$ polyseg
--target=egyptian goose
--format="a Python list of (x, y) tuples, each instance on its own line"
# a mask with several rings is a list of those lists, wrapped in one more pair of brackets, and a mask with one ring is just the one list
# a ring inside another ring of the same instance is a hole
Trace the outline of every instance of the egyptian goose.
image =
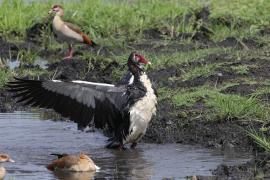
[[(0, 154), (0, 163), (7, 162), (16, 162), (10, 158), (9, 155), (5, 154)], [(6, 172), (5, 168), (4, 167), (0, 167), (0, 180), (4, 179)]]
[(125, 144), (132, 143), (131, 148), (135, 147), (137, 143), (145, 133), (152, 116), (156, 113), (157, 97), (156, 92), (151, 83), (147, 75), (142, 68), (142, 64), (151, 64), (143, 56), (135, 52), (132, 52), (128, 59), (127, 65), (134, 78), (131, 84), (116, 85), (83, 81), (70, 81), (50, 80), (46, 81), (32, 80), (27, 80), (15, 78), (16, 81), (7, 83), (8, 90), (17, 94), (13, 96), (20, 99), (16, 102), (24, 102), (24, 105), (28, 105), (45, 108), (51, 108), (62, 115), (69, 118), (78, 124), (78, 129), (82, 129), (87, 127), (93, 125), (97, 128), (101, 128), (107, 130), (105, 133), (110, 135), (109, 142), (106, 147), (109, 148), (118, 148), (123, 149)]
[(47, 166), (47, 169), (53, 171), (67, 171), (78, 172), (95, 171), (100, 169), (99, 167), (95, 165), (95, 164), (91, 158), (85, 154), (82, 153), (78, 155), (58, 154), (51, 154), (58, 156), (58, 159), (54, 160), (52, 163)]
[(71, 23), (65, 22), (60, 18), (64, 15), (64, 11), (62, 6), (58, 5), (53, 5), (51, 11), (50, 9), (49, 14), (54, 13), (54, 16), (52, 24), (53, 28), (53, 31), (56, 37), (57, 41), (62, 42), (67, 42), (69, 46), (69, 50), (68, 55), (63, 59), (71, 59), (73, 56), (74, 51), (73, 50), (73, 44), (76, 43), (82, 43), (87, 44), (93, 47), (96, 46), (96, 42), (95, 44), (87, 35), (82, 32), (78, 26)]

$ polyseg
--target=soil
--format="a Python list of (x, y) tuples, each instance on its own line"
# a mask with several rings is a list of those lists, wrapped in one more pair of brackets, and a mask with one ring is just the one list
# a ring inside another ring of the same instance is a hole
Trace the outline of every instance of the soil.
[(227, 179), (234, 180), (244, 180), (265, 179), (269, 179), (270, 177), (270, 158), (269, 154), (262, 153), (258, 153), (254, 159), (248, 162), (238, 166), (229, 166), (222, 164), (218, 166), (214, 171), (213, 169), (213, 176), (206, 177), (200, 176), (196, 176), (197, 180), (229, 180)]
[(10, 43), (6, 41), (5, 40), (3, 37), (0, 37), (0, 50), (1, 58), (9, 58), (10, 54), (16, 54), (13, 52), (17, 52), (19, 50), (18, 46), (13, 43)]
[[(156, 116), (151, 123), (144, 138), (144, 142), (161, 143), (171, 143), (196, 144), (200, 144), (206, 147), (213, 148), (219, 148), (223, 149), (228, 148), (241, 148), (245, 147), (247, 148), (251, 148), (251, 142), (246, 135), (245, 128), (251, 127), (255, 128), (260, 127), (261, 123), (252, 123), (243, 121), (239, 121), (235, 119), (229, 120), (223, 120), (217, 121), (212, 119), (208, 119), (207, 114), (203, 111), (207, 111), (202, 103), (199, 102), (191, 108), (186, 109), (184, 108), (178, 109), (173, 107), (167, 100), (163, 102), (159, 103), (158, 112)], [(165, 114), (162, 112), (171, 112)]]
[(257, 84), (240, 84), (232, 86), (231, 86), (220, 92), (223, 92), (221, 93), (237, 94), (244, 96), (250, 95), (256, 91), (258, 89), (265, 87), (267, 87), (267, 85)]

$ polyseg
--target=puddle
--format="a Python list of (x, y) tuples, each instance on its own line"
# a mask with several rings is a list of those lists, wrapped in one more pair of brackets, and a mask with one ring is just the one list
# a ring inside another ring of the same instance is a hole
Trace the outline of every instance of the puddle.
[[(251, 158), (251, 154), (240, 152), (225, 152), (210, 150), (195, 146), (190, 146), (178, 144), (153, 144), (139, 143), (136, 150), (131, 150), (123, 151), (104, 149), (106, 138), (100, 132), (88, 133), (78, 131), (75, 124), (71, 122), (67, 122), (47, 120), (41, 120), (40, 113), (16, 112), (14, 113), (4, 113), (0, 114), (0, 152), (9, 154), (17, 163), (5, 163), (4, 165), (8, 172), (6, 179), (30, 180), (53, 179), (57, 177), (61, 179), (90, 179), (90, 177), (111, 179), (120, 178), (131, 178), (155, 179), (170, 178), (183, 179), (187, 176), (194, 175), (211, 175), (211, 169), (215, 169), (221, 163), (232, 165), (244, 163)], [(45, 166), (51, 162), (55, 158), (49, 153), (78, 153), (84, 152), (92, 156), (97, 165), (101, 167), (101, 171), (94, 174), (87, 173), (65, 174), (56, 175), (47, 170)]]
[[(19, 59), (8, 59), (3, 61), (6, 65), (6, 66), (12, 70), (14, 70), (16, 68), (20, 67), (21, 62), (20, 61)], [(36, 57), (38, 58), (34, 61), (33, 66), (38, 66), (42, 69), (47, 69), (48, 61), (42, 58), (38, 57)]]

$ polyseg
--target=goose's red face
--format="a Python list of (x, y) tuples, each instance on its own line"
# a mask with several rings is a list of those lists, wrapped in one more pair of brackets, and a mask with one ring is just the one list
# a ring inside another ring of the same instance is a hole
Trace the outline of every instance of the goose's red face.
[(143, 70), (143, 65), (150, 64), (152, 64), (147, 60), (142, 55), (137, 53), (138, 52), (132, 52), (129, 57), (128, 60), (128, 65), (129, 69), (132, 73), (133, 74), (140, 72), (144, 71)]
[(133, 58), (132, 59), (135, 64), (152, 64), (147, 60), (141, 55), (137, 53), (133, 53)]

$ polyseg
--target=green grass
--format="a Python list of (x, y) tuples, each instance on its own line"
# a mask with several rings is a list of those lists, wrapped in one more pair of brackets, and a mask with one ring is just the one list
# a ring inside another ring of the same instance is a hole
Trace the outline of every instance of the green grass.
[[(135, 1), (131, 3), (125, 1), (113, 2), (98, 0), (80, 0), (78, 1), (68, 1), (64, 3), (60, 3), (65, 7), (65, 19), (71, 21), (76, 21), (77, 24), (81, 26), (83, 30), (95, 38), (99, 38), (115, 36), (120, 34), (131, 35), (136, 32), (140, 32), (144, 29), (152, 27), (171, 26), (169, 22), (175, 19), (179, 15), (186, 14), (192, 8), (197, 8), (199, 4), (194, 1), (183, 0), (181, 3), (174, 0), (167, 1), (155, 0), (150, 1), (144, 0)], [(0, 8), (0, 28), (0, 32), (7, 34), (14, 32), (20, 32), (22, 33), (34, 23), (40, 21), (46, 17), (48, 12), (53, 4), (53, 1), (46, 2), (44, 1), (26, 3), (22, 0), (4, 0)], [(161, 19), (168, 19), (172, 19), (168, 21), (161, 21)]]
[(4, 0), (1, 5), (0, 8), (0, 33), (4, 35), (9, 35), (15, 32), (20, 34), (22, 37), (24, 34), (26, 29), (30, 27), (35, 22), (41, 21), (43, 17), (45, 17), (48, 11), (44, 11), (50, 7), (50, 5), (46, 3), (25, 3), (24, 1), (20, 0)]
[(232, 66), (232, 69), (238, 74), (243, 75), (248, 74), (249, 68), (247, 65), (241, 65), (237, 66)]
[(22, 63), (31, 63), (29, 64), (35, 63), (33, 62), (37, 59), (38, 55), (38, 52), (34, 52), (29, 49), (28, 50), (20, 49), (18, 52), (17, 57), (21, 62)]
[(173, 96), (172, 100), (173, 104), (179, 107), (184, 107), (182, 106), (190, 107), (194, 105), (198, 100), (205, 99), (211, 94), (211, 95), (216, 93), (218, 92), (205, 88), (200, 88), (189, 91), (185, 91), (176, 92)]
[(0, 87), (3, 87), (5, 83), (9, 81), (12, 77), (13, 76), (12, 71), (6, 68), (1, 68), (0, 66)]
[[(205, 49), (196, 49), (192, 51), (182, 52), (177, 52), (169, 54), (160, 54), (145, 52), (146, 57), (148, 57), (151, 62), (153, 62), (152, 68), (162, 68), (165, 66), (169, 67), (170, 66), (183, 65), (192, 62), (203, 62), (209, 55), (213, 54), (226, 53), (230, 53), (234, 51), (233, 49), (227, 48), (207, 48)], [(209, 65), (209, 67), (211, 66), (213, 65)]]
[[(143, 30), (151, 28), (165, 29), (170, 32), (169, 34), (185, 32), (193, 32), (197, 30), (193, 28), (196, 19), (195, 15), (205, 4), (195, 0), (170, 0), (166, 1), (158, 0), (116, 1), (118, 0), (109, 1), (97, 0), (79, 0), (77, 1), (66, 1), (61, 3), (65, 9), (65, 19), (69, 21), (74, 22), (81, 26), (84, 31), (100, 43), (109, 42), (107, 38), (118, 37), (120, 36), (125, 39), (135, 39), (141, 34)], [(258, 2), (251, 0), (246, 0), (242, 1), (232, 0), (229, 2), (225, 0), (210, 0), (207, 4), (209, 5), (211, 13), (209, 18), (228, 17), (232, 17), (232, 25), (229, 27), (222, 25), (218, 25), (210, 21), (208, 25), (210, 29), (214, 31), (214, 37), (218, 38), (222, 38), (229, 35), (240, 37), (244, 34), (253, 34), (257, 32), (258, 28), (269, 25), (270, 14), (268, 13), (270, 5), (267, 1), (262, 1)], [(24, 36), (25, 30), (35, 23), (40, 22), (45, 19), (50, 8), (55, 2), (51, 0), (47, 1), (42, 1), (27, 3), (23, 0), (4, 0), (0, 7), (0, 34), (5, 35), (12, 35), (14, 32), (19, 33), (19, 36)], [(239, 18), (247, 23), (247, 27), (241, 28), (234, 26), (238, 21)], [(187, 23), (185, 19), (186, 15), (191, 15)]]
[(268, 12), (269, 6), (270, 8), (270, 3), (267, 1), (261, 0), (263, 1), (242, 0), (244, 1), (231, 0), (227, 1), (221, 0), (222, 1), (216, 0), (210, 0), (210, 7), (211, 11), (210, 18), (213, 19), (221, 17), (225, 19), (230, 19), (232, 25), (228, 26), (222, 26), (213, 24), (213, 29), (215, 33), (213, 39), (224, 39), (225, 37), (232, 36), (239, 37), (241, 38), (245, 36), (249, 36), (253, 34), (257, 33), (260, 28), (265, 26), (269, 26), (269, 20), (270, 16)]
[(28, 77), (32, 79), (39, 79), (39, 76), (44, 74), (45, 73), (49, 73), (45, 71), (40, 69), (35, 68), (31, 69), (21, 68), (20, 69), (15, 72), (14, 71), (15, 76), (20, 77)]
[(258, 132), (254, 129), (249, 129), (251, 130), (247, 130), (247, 133), (250, 138), (259, 146), (265, 150), (265, 151), (270, 152), (270, 137), (267, 137), (267, 136), (262, 133), (264, 132)]
[(210, 7), (212, 11), (211, 17), (218, 17), (222, 15), (225, 16), (231, 16), (237, 18), (237, 17), (247, 21), (251, 21), (252, 23), (260, 25), (263, 24), (269, 24), (269, 22), (270, 14), (268, 13), (270, 6), (269, 1), (261, 0), (262, 1), (244, 0), (240, 1), (236, 0), (227, 0), (229, 1), (223, 0), (211, 0), (210, 3)]
[(270, 93), (270, 87), (265, 87), (257, 89), (253, 94), (252, 92), (252, 96), (256, 97), (261, 95)]
[(256, 98), (250, 97), (250, 98), (239, 96), (240, 95), (223, 94), (218, 91), (218, 89), (212, 88), (205, 86), (206, 87), (197, 88), (190, 90), (175, 91), (168, 94), (163, 95), (163, 97), (168, 97), (170, 94), (172, 97), (172, 102), (175, 106), (180, 107), (192, 107), (196, 102), (200, 101), (204, 102), (205, 106), (208, 107), (208, 114), (210, 111), (217, 120), (235, 119), (244, 120), (269, 121), (269, 114), (270, 110), (268, 106), (261, 104)]
[(269, 107), (266, 106), (262, 104), (256, 99), (251, 97), (251, 98), (244, 97), (237, 95), (219, 94), (215, 94), (215, 96), (211, 97), (209, 101), (206, 102), (207, 105), (213, 108), (216, 114), (219, 119), (236, 119), (234, 118), (245, 120), (253, 120), (268, 121), (269, 119)]
[(197, 77), (206, 77), (210, 75), (214, 74), (216, 68), (220, 66), (217, 64), (205, 64), (207, 65), (197, 66), (192, 69), (187, 70), (182, 76), (182, 80), (191, 80)]

